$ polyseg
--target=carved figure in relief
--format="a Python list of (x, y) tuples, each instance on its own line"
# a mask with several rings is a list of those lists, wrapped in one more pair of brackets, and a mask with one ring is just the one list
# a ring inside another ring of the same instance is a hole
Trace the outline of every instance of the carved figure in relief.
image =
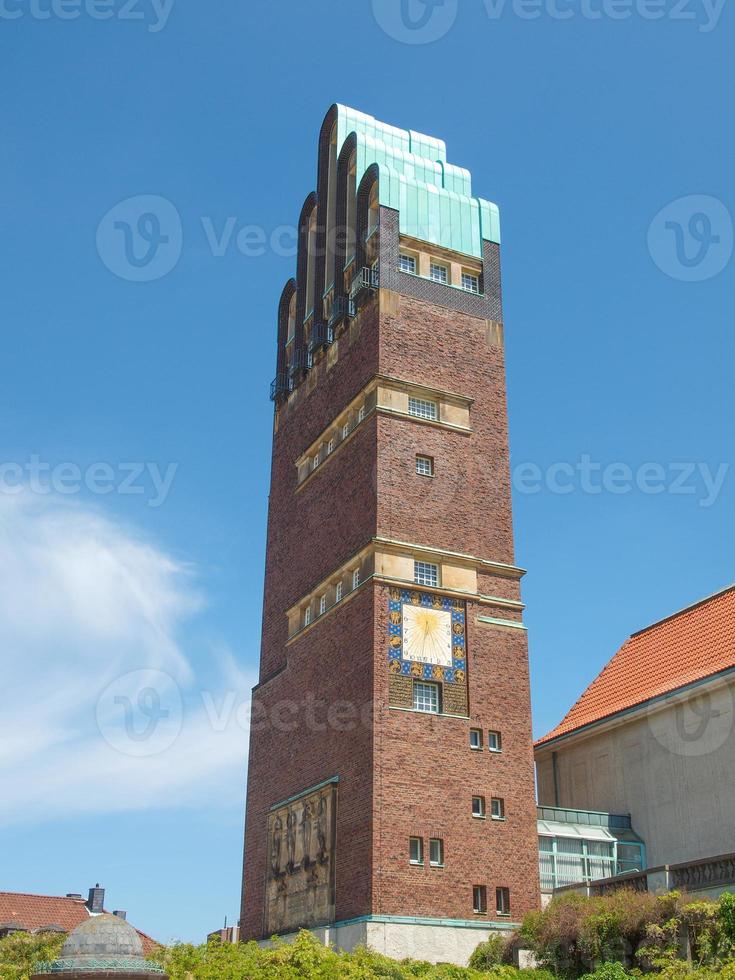
[(279, 815), (277, 816), (274, 823), (273, 833), (271, 847), (271, 868), (272, 874), (275, 878), (281, 873), (281, 859), (283, 839), (283, 823)]
[(297, 818), (294, 809), (289, 809), (287, 813), (286, 824), (286, 839), (288, 859), (287, 862), (287, 871), (292, 874), (295, 869), (296, 828)]
[(319, 799), (317, 807), (317, 841), (319, 849), (318, 859), (320, 863), (324, 863), (328, 860), (327, 847), (327, 809), (326, 798), (323, 794)]
[(303, 852), (302, 865), (305, 869), (310, 865), (311, 836), (311, 823), (312, 809), (311, 805), (308, 801), (304, 806), (302, 810), (300, 822), (300, 828), (302, 843), (302, 854)]

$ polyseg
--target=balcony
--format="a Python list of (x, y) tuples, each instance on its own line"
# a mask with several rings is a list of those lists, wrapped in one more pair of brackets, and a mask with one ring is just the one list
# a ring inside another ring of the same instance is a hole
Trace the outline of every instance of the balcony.
[(292, 385), (286, 373), (279, 373), (271, 383), (270, 390), (270, 397), (272, 401), (276, 401), (285, 396), (292, 390)]
[(333, 305), (331, 318), (330, 319), (330, 324), (335, 324), (346, 318), (353, 318), (355, 315), (355, 303), (350, 297), (343, 295), (335, 298)]
[(364, 266), (357, 272), (352, 281), (350, 291), (350, 298), (356, 305), (365, 293), (379, 288), (379, 267), (374, 267)]
[(310, 351), (305, 347), (294, 349), (293, 359), (289, 368), (289, 377), (293, 385), (293, 380), (310, 369), (312, 365), (312, 357)]
[(332, 345), (334, 338), (334, 331), (332, 326), (322, 322), (314, 324), (308, 343), (308, 350), (311, 355), (325, 347)]

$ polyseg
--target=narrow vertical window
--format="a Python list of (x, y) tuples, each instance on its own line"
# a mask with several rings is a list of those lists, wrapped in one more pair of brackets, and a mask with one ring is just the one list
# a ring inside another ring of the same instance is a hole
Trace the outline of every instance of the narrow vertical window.
[(333, 438), (328, 441), (327, 448), (327, 454), (330, 456), (334, 449), (334, 440)]
[(342, 438), (343, 440), (347, 438), (349, 434), (350, 429), (349, 426), (349, 422), (345, 422), (343, 425), (342, 430)]
[(477, 750), (482, 750), (482, 731), (479, 729), (471, 729), (469, 733), (470, 748)]
[(485, 798), (482, 796), (472, 796), (472, 816), (478, 818), (484, 818), (486, 813), (485, 808)]
[(360, 406), (358, 413), (358, 423), (362, 422), (364, 420), (365, 416), (365, 406), (364, 404)]
[(304, 626), (308, 626), (311, 621), (311, 607), (310, 605), (305, 608), (304, 615)]
[(482, 885), (473, 885), (473, 911), (477, 914), (487, 914), (487, 893), (486, 886)]
[(353, 569), (352, 580), (352, 586), (353, 590), (359, 586), (360, 582), (360, 572), (359, 568)]
[(435, 867), (442, 867), (444, 864), (444, 844), (442, 839), (430, 839), (430, 866)]
[(510, 890), (506, 887), (498, 887), (496, 890), (496, 906), (497, 914), (501, 916), (508, 916), (511, 914), (510, 901)]
[(409, 863), (413, 865), (421, 865), (424, 863), (423, 852), (423, 839), (419, 837), (409, 837)]
[(502, 741), (501, 732), (492, 730), (488, 732), (488, 747), (489, 751), (497, 753), (502, 752)]
[(327, 598), (326, 593), (320, 597), (319, 606), (319, 612), (321, 616), (326, 612), (327, 604)]
[(338, 603), (342, 600), (343, 594), (343, 582), (339, 581), (336, 586), (335, 591), (335, 602)]
[(501, 798), (491, 798), (491, 815), (493, 820), (505, 820), (505, 811), (504, 800)]

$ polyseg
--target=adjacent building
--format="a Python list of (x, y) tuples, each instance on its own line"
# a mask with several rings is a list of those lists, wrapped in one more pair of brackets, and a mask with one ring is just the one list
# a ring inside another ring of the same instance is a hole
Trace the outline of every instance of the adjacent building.
[[(715, 888), (735, 884), (735, 586), (731, 586), (631, 635), (555, 729), (535, 744), (539, 802), (545, 808), (600, 811), (629, 815), (631, 826), (644, 843), (648, 869), (665, 869), (664, 880), (694, 891), (708, 884)], [(626, 845), (626, 861), (632, 853)]]
[[(41, 933), (46, 932), (69, 933), (92, 918), (107, 914), (104, 907), (105, 889), (98, 884), (88, 890), (88, 896), (85, 901), (81, 893), (68, 893), (64, 896), (49, 896), (34, 894), (10, 892), (0, 892), (0, 938), (15, 932)], [(151, 937), (137, 930), (145, 956), (149, 954), (159, 945)], [(126, 918), (126, 912), (117, 910), (112, 914), (123, 922)]]
[(540, 902), (526, 632), (513, 545), (497, 207), (473, 195), (470, 172), (449, 162), (443, 140), (387, 125), (353, 109), (333, 106), (319, 135), (317, 184), (300, 211), (296, 276), (283, 289), (278, 311), (276, 376), (270, 389), (275, 408), (260, 677), (253, 694), (241, 923), (242, 939), (257, 939), (307, 926), (346, 949), (363, 941), (389, 954), (462, 962), (489, 932), (509, 929)]

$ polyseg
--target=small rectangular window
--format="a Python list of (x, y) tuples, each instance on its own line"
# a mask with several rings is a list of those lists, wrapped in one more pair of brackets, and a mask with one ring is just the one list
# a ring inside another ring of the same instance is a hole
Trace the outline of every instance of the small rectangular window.
[(360, 572), (359, 568), (353, 569), (352, 580), (352, 588), (355, 589), (359, 586), (360, 582)]
[(503, 916), (508, 916), (511, 914), (510, 901), (510, 890), (506, 887), (500, 887), (496, 889), (496, 906), (497, 914)]
[(311, 607), (310, 605), (305, 608), (304, 615), (304, 626), (308, 626), (311, 621)]
[(482, 731), (479, 729), (471, 729), (469, 733), (470, 747), (473, 749), (479, 750), (482, 749)]
[(487, 895), (486, 886), (482, 885), (473, 885), (473, 911), (477, 914), (487, 914)]
[(430, 866), (435, 867), (442, 867), (444, 864), (444, 845), (442, 839), (430, 839)]
[(430, 457), (418, 455), (416, 457), (416, 471), (418, 475), (425, 476), (434, 476), (434, 460)]
[(419, 398), (409, 397), (409, 414), (413, 416), (430, 420), (436, 420), (438, 417), (437, 403), (433, 401)]
[(345, 422), (342, 428), (342, 438), (343, 440), (347, 438), (349, 434), (350, 429), (349, 424), (349, 422)]
[(474, 293), (479, 293), (479, 277), (475, 274), (463, 272), (461, 278), (461, 285), (464, 290)]
[(434, 281), (446, 284), (448, 281), (448, 272), (446, 266), (435, 262), (430, 262), (430, 278)]
[(341, 581), (337, 583), (335, 590), (335, 602), (337, 603), (341, 601), (343, 596), (343, 584)]
[(334, 439), (330, 439), (328, 442), (327, 447), (327, 454), (330, 456), (334, 449)]
[(472, 817), (485, 818), (485, 798), (482, 796), (472, 796)]
[(416, 261), (415, 257), (404, 253), (401, 253), (399, 257), (399, 266), (401, 271), (416, 274)]
[(423, 839), (419, 837), (409, 837), (409, 862), (413, 865), (421, 865), (424, 863), (423, 854)]
[(327, 598), (326, 594), (320, 597), (319, 606), (319, 612), (321, 616), (326, 612), (327, 604)]
[(439, 568), (436, 564), (419, 561), (414, 561), (414, 583), (421, 585), (434, 587), (439, 585)]
[(502, 739), (500, 731), (488, 731), (488, 747), (489, 751), (498, 753), (502, 751)]
[(439, 688), (438, 684), (431, 682), (423, 682), (415, 681), (413, 687), (413, 710), (427, 713), (440, 713), (440, 703)]
[(312, 461), (312, 469), (315, 470), (319, 466), (320, 462), (320, 456), (318, 452), (317, 453), (313, 458)]
[(505, 815), (504, 800), (501, 798), (491, 798), (491, 815), (493, 820), (505, 820)]
[(363, 421), (365, 417), (365, 406), (364, 404), (359, 408), (358, 415), (358, 423)]

